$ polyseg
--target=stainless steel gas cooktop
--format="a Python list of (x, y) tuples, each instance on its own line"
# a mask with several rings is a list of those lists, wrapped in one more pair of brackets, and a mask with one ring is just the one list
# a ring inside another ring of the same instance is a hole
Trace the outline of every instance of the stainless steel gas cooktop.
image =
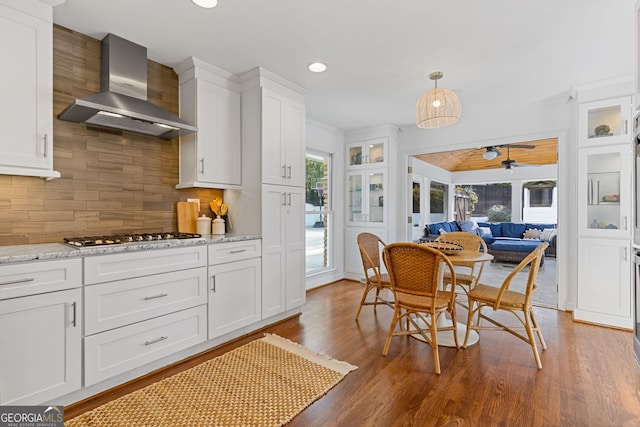
[(167, 232), (161, 233), (126, 234), (105, 236), (76, 237), (64, 238), (64, 242), (71, 245), (79, 247), (98, 246), (138, 242), (145, 242), (174, 239), (183, 239), (198, 238), (202, 235), (193, 233)]

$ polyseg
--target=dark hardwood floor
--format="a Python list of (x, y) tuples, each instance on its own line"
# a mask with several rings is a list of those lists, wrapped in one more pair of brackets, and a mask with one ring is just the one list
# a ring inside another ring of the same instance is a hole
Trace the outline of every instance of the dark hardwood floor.
[[(382, 306), (374, 313), (372, 307), (364, 307), (358, 322), (353, 319), (364, 285), (350, 281), (340, 282), (310, 291), (302, 315), (243, 338), (175, 367), (80, 404), (64, 409), (67, 419), (104, 402), (153, 382), (258, 338), (263, 332), (274, 333), (297, 342), (312, 349), (360, 367), (296, 417), (289, 426), (624, 426), (640, 426), (640, 402), (635, 396), (633, 381), (632, 333), (573, 322), (570, 313), (536, 307), (537, 314), (548, 348), (541, 352), (543, 370), (537, 370), (530, 346), (507, 333), (486, 331), (481, 333), (480, 343), (466, 349), (440, 348), (442, 375), (435, 375), (432, 351), (427, 344), (412, 338), (393, 337), (387, 358), (381, 354), (392, 311)], [(460, 309), (458, 319), (465, 320), (467, 315)]]

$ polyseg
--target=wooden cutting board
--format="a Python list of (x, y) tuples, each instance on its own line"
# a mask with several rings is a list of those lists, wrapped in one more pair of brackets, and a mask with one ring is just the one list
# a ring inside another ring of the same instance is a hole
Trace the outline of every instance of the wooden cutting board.
[(198, 207), (197, 203), (193, 202), (177, 202), (177, 209), (178, 232), (189, 233), (196, 233), (197, 231), (196, 221), (198, 217)]

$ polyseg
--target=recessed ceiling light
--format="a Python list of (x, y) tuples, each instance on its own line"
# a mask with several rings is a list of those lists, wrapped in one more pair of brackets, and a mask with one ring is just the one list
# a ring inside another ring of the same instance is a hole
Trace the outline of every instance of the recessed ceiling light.
[(205, 8), (212, 8), (216, 6), (217, 4), (217, 0), (192, 0), (193, 2), (194, 3), (199, 6)]
[(327, 69), (327, 66), (323, 63), (319, 62), (315, 62), (308, 65), (308, 68), (310, 71), (318, 73), (323, 72)]

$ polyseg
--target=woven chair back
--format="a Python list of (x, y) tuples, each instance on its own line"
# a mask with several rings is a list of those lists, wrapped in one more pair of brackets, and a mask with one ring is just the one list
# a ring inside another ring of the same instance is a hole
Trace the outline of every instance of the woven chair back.
[(357, 242), (360, 249), (363, 264), (365, 271), (372, 269), (378, 273), (381, 265), (380, 258), (380, 248), (386, 246), (384, 242), (379, 237), (374, 234), (365, 232), (366, 233), (360, 233), (357, 237)]
[(439, 281), (439, 275), (442, 262), (448, 263), (452, 271), (451, 262), (438, 251), (432, 248), (422, 245), (411, 243), (393, 243), (386, 246), (384, 252), (384, 259), (392, 284), (392, 288), (400, 301), (403, 294), (430, 296), (437, 296)]
[(506, 290), (508, 290), (511, 283), (515, 276), (527, 266), (530, 266), (527, 279), (527, 283), (525, 289), (525, 307), (530, 307), (532, 303), (532, 295), (537, 288), (536, 281), (542, 258), (544, 255), (544, 250), (549, 246), (548, 242), (544, 242), (535, 249), (513, 269), (505, 279), (502, 285), (496, 301), (495, 308), (499, 306), (502, 296)]

